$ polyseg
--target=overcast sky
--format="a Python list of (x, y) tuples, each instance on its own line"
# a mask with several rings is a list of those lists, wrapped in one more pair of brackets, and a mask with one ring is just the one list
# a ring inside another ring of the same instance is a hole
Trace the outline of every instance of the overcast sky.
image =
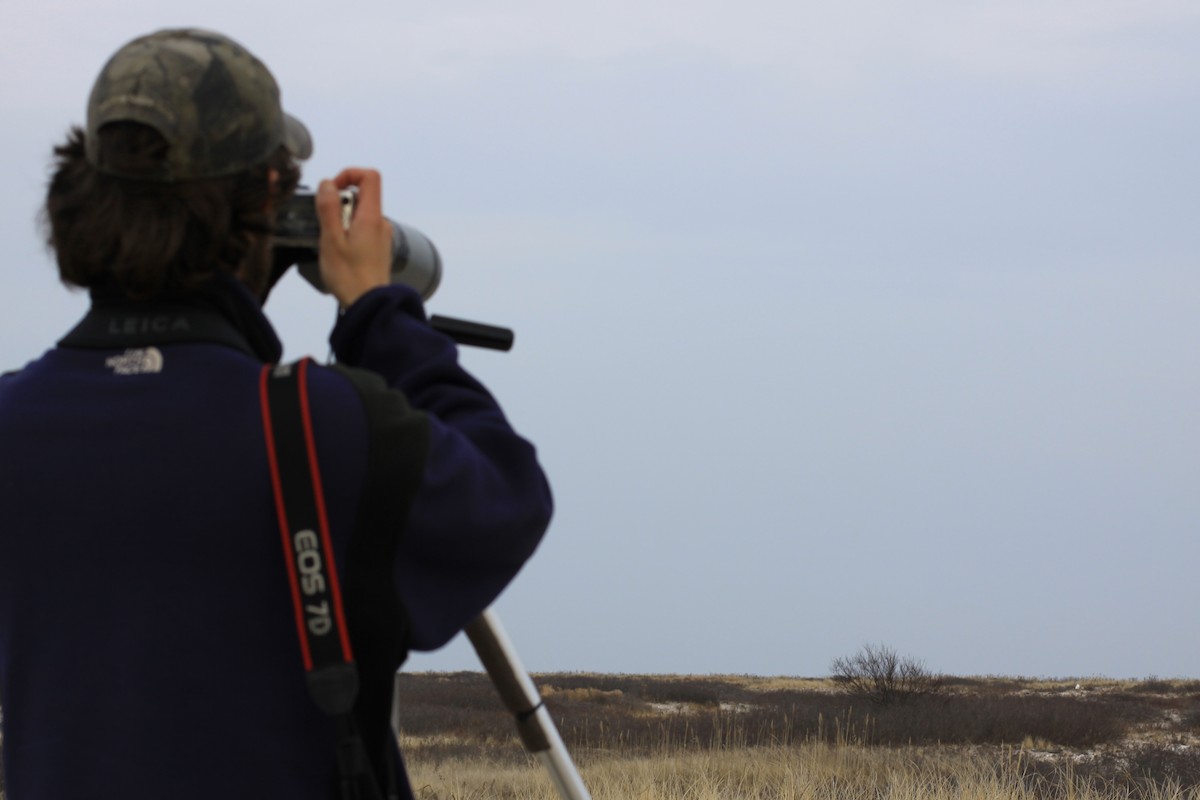
[[(52, 145), (84, 117), (87, 94), (100, 65), (129, 38), (166, 26), (193, 25), (223, 31), (261, 56), (281, 83), (285, 107), (308, 124), (317, 148), (304, 173), (310, 184), (354, 163), (384, 172), (386, 213), (429, 234), (444, 256), (446, 275), (429, 311), (511, 326), (518, 334), (513, 352), (463, 351), (464, 362), (493, 388), (515, 425), (537, 444), (556, 495), (557, 515), (544, 545), (496, 607), (529, 670), (827, 675), (831, 659), (878, 642), (953, 674), (1200, 678), (1200, 641), (1192, 618), (1200, 550), (1200, 195), (1200, 6), (1192, 0), (1105, 1), (657, 0), (462, 2), (255, 3), (212, 0), (183, 14), (158, 0), (44, 0), (0, 10), (7, 45), (0, 52), (0, 242), (0, 366), (14, 368), (35, 357), (78, 320), (87, 302), (59, 286), (36, 224)], [(292, 357), (326, 354), (334, 303), (290, 277), (266, 305)], [(478, 669), (463, 642), (411, 660), (410, 669)]]

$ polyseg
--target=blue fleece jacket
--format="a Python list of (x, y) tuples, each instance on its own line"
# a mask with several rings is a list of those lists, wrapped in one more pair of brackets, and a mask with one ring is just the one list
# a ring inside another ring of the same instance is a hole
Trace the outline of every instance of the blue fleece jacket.
[[(279, 359), (279, 342), (249, 292), (227, 281), (203, 300), (172, 305), (99, 302), (75, 331), (38, 360), (0, 379), (0, 698), (8, 800), (326, 798), (335, 796), (334, 730), (307, 693), (271, 486), (258, 393), (261, 365)], [(387, 729), (392, 677), (408, 650), (438, 648), (492, 602), (529, 558), (548, 525), (552, 500), (533, 447), (514, 432), (488, 391), (459, 366), (455, 344), (427, 324), (418, 295), (403, 286), (370, 291), (339, 318), (330, 338), (340, 366), (308, 369), (308, 388), (329, 521), (363, 685), (356, 713), (378, 770), (396, 753)], [(401, 796), (412, 796), (400, 770)]]

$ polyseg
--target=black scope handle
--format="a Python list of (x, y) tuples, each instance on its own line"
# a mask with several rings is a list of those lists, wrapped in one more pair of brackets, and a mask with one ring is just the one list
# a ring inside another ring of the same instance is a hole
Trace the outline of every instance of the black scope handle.
[(514, 340), (514, 333), (511, 329), (455, 318), (432, 314), (430, 318), (430, 325), (436, 330), (450, 337), (460, 344), (503, 351), (511, 350)]

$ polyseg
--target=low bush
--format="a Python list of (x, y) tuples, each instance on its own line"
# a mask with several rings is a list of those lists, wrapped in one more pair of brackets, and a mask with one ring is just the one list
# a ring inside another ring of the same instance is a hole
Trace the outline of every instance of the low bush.
[(928, 671), (923, 663), (911, 657), (901, 655), (888, 646), (867, 644), (852, 656), (835, 658), (830, 667), (833, 680), (843, 686), (848, 693), (867, 699), (879, 706), (906, 702), (912, 698), (937, 692), (942, 686), (942, 680)]

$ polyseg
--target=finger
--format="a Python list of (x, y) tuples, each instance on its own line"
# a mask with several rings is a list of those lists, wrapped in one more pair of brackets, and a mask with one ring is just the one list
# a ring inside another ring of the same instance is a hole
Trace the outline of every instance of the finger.
[(350, 186), (359, 186), (365, 175), (370, 172), (378, 172), (369, 168), (353, 167), (349, 167), (342, 170), (333, 180), (339, 189), (344, 189)]
[(340, 195), (337, 187), (333, 181), (323, 179), (319, 185), (315, 200), (317, 214), (322, 233), (326, 235), (336, 234), (344, 236)]
[(346, 168), (335, 178), (335, 182), (339, 188), (354, 186), (358, 187), (358, 196), (356, 204), (356, 215), (362, 213), (366, 219), (373, 219), (382, 216), (381, 204), (382, 184), (381, 174), (376, 170), (360, 168)]

